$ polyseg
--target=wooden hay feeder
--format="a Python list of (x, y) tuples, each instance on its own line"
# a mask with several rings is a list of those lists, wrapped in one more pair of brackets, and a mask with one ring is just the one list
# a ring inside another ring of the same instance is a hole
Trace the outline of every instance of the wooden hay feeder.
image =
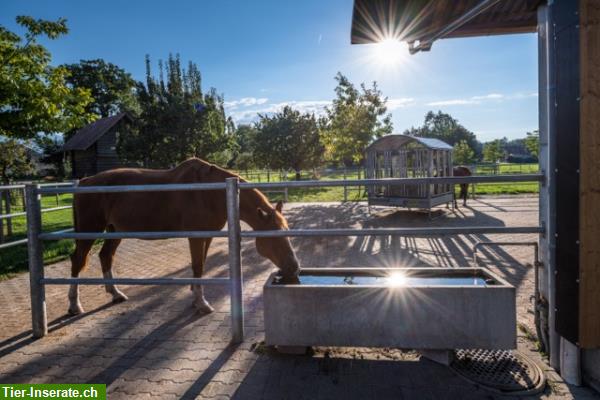
[[(396, 134), (382, 136), (366, 149), (366, 179), (391, 178), (444, 177), (453, 175), (452, 154), (453, 147), (438, 139), (418, 137)], [(453, 187), (449, 184), (399, 184), (397, 185), (375, 185), (368, 187), (368, 200), (369, 206), (388, 206), (426, 209), (430, 209), (439, 205), (451, 203), (453, 199)]]

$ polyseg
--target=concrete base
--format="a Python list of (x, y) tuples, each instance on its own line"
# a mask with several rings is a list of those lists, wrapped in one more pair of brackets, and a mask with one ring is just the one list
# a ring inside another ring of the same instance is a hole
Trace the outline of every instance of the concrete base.
[(451, 364), (454, 359), (454, 352), (450, 350), (429, 350), (425, 349), (419, 351), (422, 357), (426, 358), (437, 363), (447, 366)]
[(293, 355), (306, 355), (310, 347), (306, 346), (288, 346), (282, 345), (284, 346), (276, 346), (276, 349), (279, 353)]

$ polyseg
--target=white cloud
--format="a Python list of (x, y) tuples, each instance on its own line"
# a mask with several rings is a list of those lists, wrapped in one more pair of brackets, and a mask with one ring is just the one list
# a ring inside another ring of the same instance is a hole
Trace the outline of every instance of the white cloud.
[[(259, 114), (272, 114), (281, 111), (285, 106), (289, 106), (303, 113), (311, 113), (319, 116), (325, 114), (325, 107), (331, 105), (331, 101), (323, 100), (314, 100), (296, 101), (292, 100), (275, 103), (268, 103), (265, 101), (259, 103), (249, 104), (249, 102), (241, 103), (238, 100), (235, 105), (231, 106), (226, 103), (227, 113), (237, 123), (248, 123), (257, 120)], [(260, 105), (262, 107), (255, 107)], [(243, 106), (239, 105), (244, 104)]]
[(494, 93), (490, 93), (492, 94), (489, 94), (481, 96), (474, 96), (470, 98), (473, 100), (494, 100), (503, 99), (505, 96), (502, 94)]
[(499, 101), (537, 97), (537, 93), (517, 93), (509, 95), (502, 94), (498, 93), (492, 93), (484, 95), (473, 96), (466, 98), (452, 99), (429, 102), (424, 105), (431, 106), (444, 106), (467, 105), (474, 105), (483, 103), (489, 101)]
[(225, 107), (232, 109), (235, 109), (239, 107), (247, 107), (264, 104), (268, 101), (268, 98), (245, 97), (237, 100), (224, 102)]
[(477, 104), (477, 101), (468, 99), (453, 99), (449, 100), (437, 101), (434, 102), (426, 103), (427, 106), (445, 106), (460, 105)]
[(391, 111), (413, 105), (415, 104), (415, 100), (412, 98), (389, 98), (387, 102), (387, 107), (389, 111)]

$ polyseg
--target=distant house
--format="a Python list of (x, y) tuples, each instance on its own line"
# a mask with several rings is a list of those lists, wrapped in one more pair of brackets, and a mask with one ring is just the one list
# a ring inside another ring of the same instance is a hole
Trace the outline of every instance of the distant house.
[(71, 161), (72, 169), (72, 178), (77, 179), (93, 175), (100, 172), (124, 166), (119, 159), (116, 149), (119, 134), (126, 124), (131, 123), (131, 118), (125, 113), (100, 119), (78, 130), (64, 145), (63, 150), (68, 153)]

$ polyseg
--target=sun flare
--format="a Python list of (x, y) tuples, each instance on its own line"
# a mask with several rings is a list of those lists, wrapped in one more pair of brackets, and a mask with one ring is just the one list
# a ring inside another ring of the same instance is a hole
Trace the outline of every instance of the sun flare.
[(389, 275), (386, 280), (388, 285), (394, 287), (405, 286), (407, 281), (407, 279), (406, 275), (400, 272), (396, 272)]
[(396, 39), (388, 38), (374, 45), (374, 57), (377, 63), (384, 66), (393, 67), (402, 64), (406, 56), (407, 52), (406, 45)]

